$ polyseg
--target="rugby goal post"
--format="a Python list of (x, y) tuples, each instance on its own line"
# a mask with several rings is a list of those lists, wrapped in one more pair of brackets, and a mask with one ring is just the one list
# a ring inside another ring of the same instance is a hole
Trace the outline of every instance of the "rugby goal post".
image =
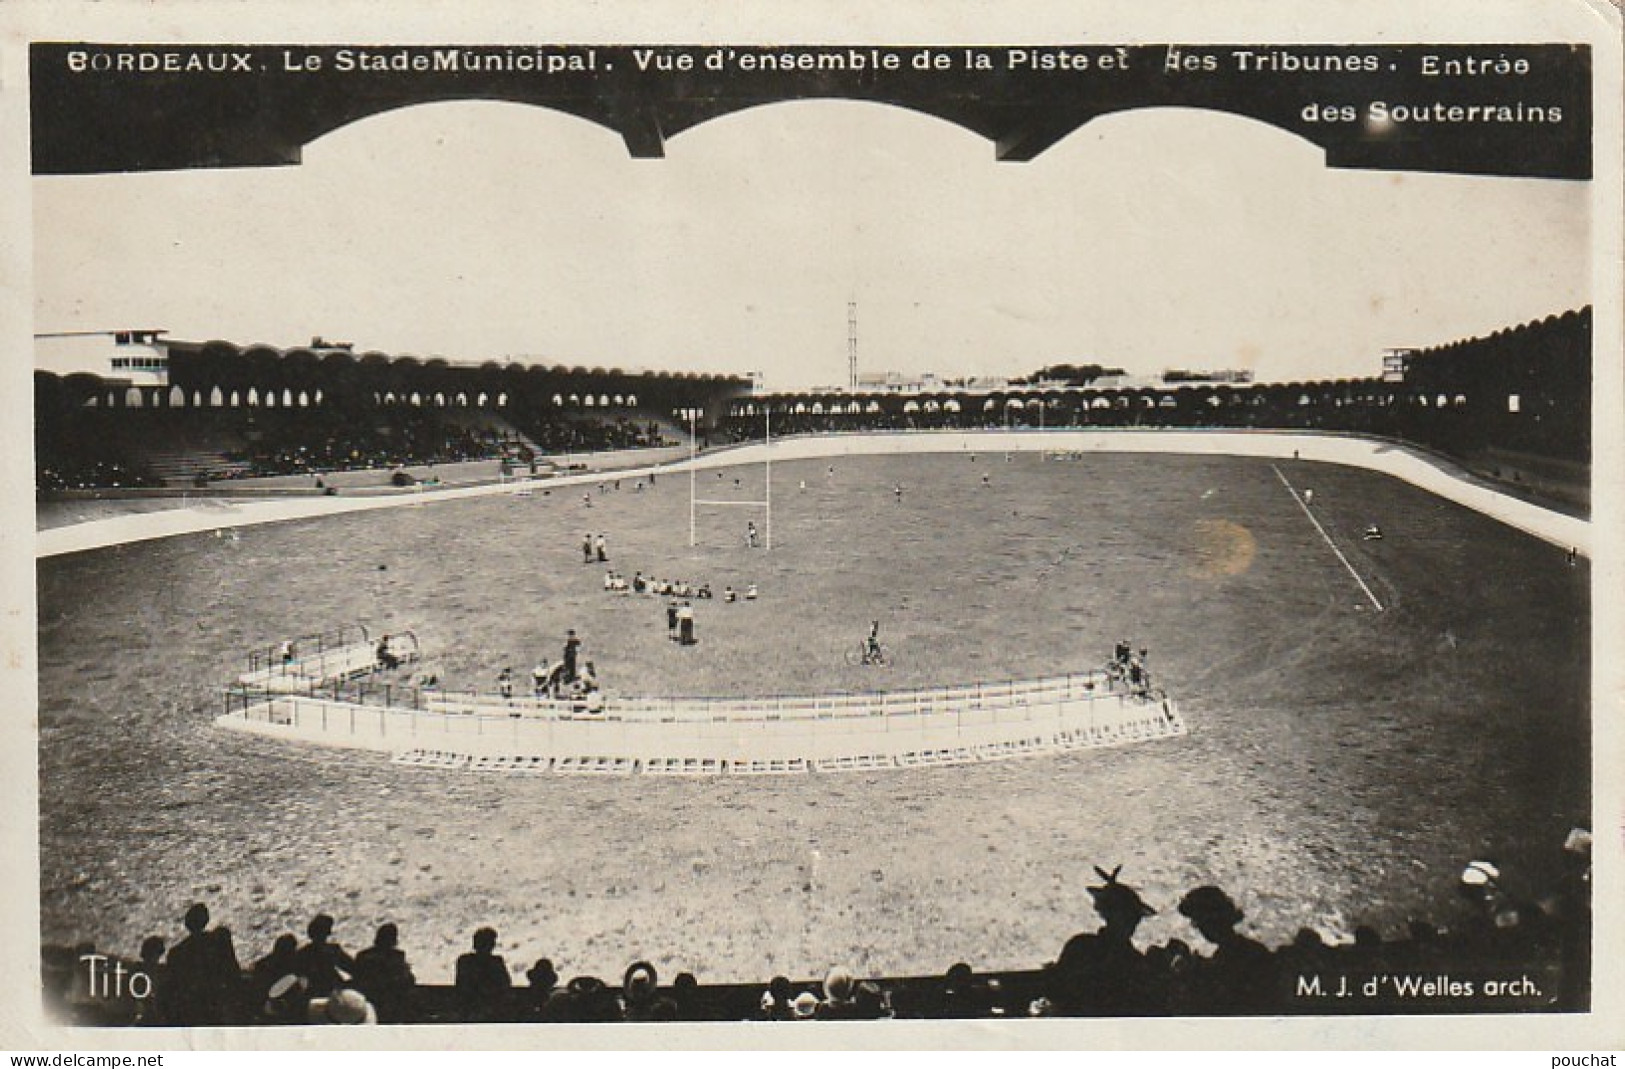
[(698, 409), (688, 409), (691, 433), (690, 450), (690, 545), (693, 549), (697, 544), (697, 516), (699, 506), (714, 507), (760, 509), (764, 512), (764, 549), (772, 550), (772, 516), (771, 413), (770, 406), (764, 406), (764, 493), (761, 500), (740, 500), (702, 499), (697, 497), (697, 423)]

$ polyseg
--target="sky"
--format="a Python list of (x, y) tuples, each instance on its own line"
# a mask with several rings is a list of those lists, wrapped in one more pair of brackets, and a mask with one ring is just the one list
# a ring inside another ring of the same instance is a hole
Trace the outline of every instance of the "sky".
[(1326, 169), (1318, 147), (1251, 119), (1185, 109), (1135, 111), (1096, 119), (1029, 163), (998, 163), (987, 140), (937, 118), (866, 102), (809, 101), (759, 106), (668, 138), (664, 160), (631, 159), (616, 133), (546, 109), (493, 102), (432, 103), (364, 119), (308, 145), (299, 167), (34, 178), (36, 332), (162, 328), (179, 338), (299, 346), (317, 335), (396, 355), (659, 370), (760, 373), (773, 390), (846, 382), (849, 301), (857, 302), (859, 370), (948, 376), (1016, 376), (1056, 362), (1096, 362), (1147, 375), (1169, 368), (1252, 370), (1262, 382), (1376, 375), (1384, 347), (1436, 345), (1576, 308), (1590, 302), (1589, 183)]

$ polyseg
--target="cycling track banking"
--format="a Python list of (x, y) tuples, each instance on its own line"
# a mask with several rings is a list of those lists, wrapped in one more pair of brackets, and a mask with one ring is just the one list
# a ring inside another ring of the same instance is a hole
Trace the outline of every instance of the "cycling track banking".
[[(819, 460), (868, 455), (974, 452), (1066, 452), (1212, 454), (1271, 459), (1294, 458), (1357, 467), (1389, 475), (1551, 543), (1591, 557), (1592, 524), (1500, 493), (1442, 460), (1400, 444), (1379, 439), (1310, 433), (1116, 429), (1112, 430), (927, 432), (832, 434), (775, 439), (770, 446), (756, 443), (712, 451), (689, 460), (614, 471), (613, 477), (686, 473), (690, 466), (702, 470), (772, 461)], [(112, 517), (36, 533), (37, 559), (120, 544), (225, 528), (513, 492), (513, 485), (489, 484), (373, 497), (310, 497), (224, 502), (218, 499), (162, 511)], [(596, 472), (546, 480), (547, 487), (601, 483), (610, 472)]]

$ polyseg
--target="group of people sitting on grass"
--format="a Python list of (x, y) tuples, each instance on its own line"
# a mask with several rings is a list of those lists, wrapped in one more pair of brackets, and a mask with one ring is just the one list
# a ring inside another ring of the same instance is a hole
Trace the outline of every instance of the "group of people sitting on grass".
[[(606, 592), (620, 594), (637, 594), (681, 599), (712, 600), (718, 597), (708, 581), (693, 584), (684, 579), (670, 580), (644, 576), (640, 569), (629, 581), (622, 573), (611, 570), (604, 575), (603, 587)], [(756, 583), (750, 583), (741, 591), (737, 591), (730, 585), (723, 588), (719, 599), (726, 603), (733, 603), (739, 600), (756, 600), (759, 596), (759, 589)]]
[(692, 584), (684, 579), (670, 580), (647, 577), (640, 570), (629, 580), (620, 573), (612, 570), (606, 573), (603, 584), (605, 592), (618, 593), (628, 593), (708, 600), (714, 597), (710, 584), (706, 582)]
[(212, 926), (208, 907), (195, 903), (183, 917), (184, 935), (171, 947), (160, 935), (146, 938), (134, 963), (96, 952), (93, 947), (46, 949), (43, 973), (48, 1001), (74, 1023), (163, 1025), (805, 1020), (1322, 1013), (1337, 1007), (1337, 977), (1377, 975), (1430, 976), (1456, 968), (1464, 975), (1514, 977), (1524, 1002), (1440, 1003), (1454, 1009), (1584, 1009), (1590, 990), (1590, 834), (1575, 828), (1557, 860), (1522, 892), (1512, 890), (1493, 861), (1473, 861), (1457, 883), (1469, 906), (1453, 931), (1414, 920), (1400, 939), (1385, 939), (1372, 927), (1357, 928), (1352, 942), (1331, 943), (1307, 927), (1289, 944), (1272, 949), (1240, 930), (1246, 915), (1231, 895), (1213, 884), (1196, 887), (1169, 904), (1209, 949), (1203, 953), (1178, 936), (1149, 947), (1135, 941), (1140, 924), (1159, 911), (1113, 867), (1085, 888), (1101, 925), (1067, 939), (1056, 959), (1037, 970), (980, 974), (961, 962), (941, 976), (897, 979), (866, 978), (838, 965), (817, 982), (775, 977), (764, 987), (744, 984), (703, 987), (686, 971), (662, 987), (653, 965), (643, 960), (627, 968), (617, 986), (589, 974), (564, 982), (550, 958), (537, 959), (518, 982), (489, 926), (473, 932), (471, 949), (455, 959), (452, 985), (420, 986), (393, 923), (378, 926), (370, 946), (353, 955), (334, 939), (336, 921), (324, 913), (310, 920), (303, 944), (291, 933), (278, 936), (267, 953), (242, 967), (230, 930)]

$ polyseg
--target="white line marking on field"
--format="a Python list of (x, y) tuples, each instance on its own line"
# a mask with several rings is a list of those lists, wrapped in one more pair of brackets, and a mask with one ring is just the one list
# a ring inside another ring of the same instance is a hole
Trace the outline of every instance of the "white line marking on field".
[(1276, 466), (1272, 464), (1272, 469), (1293, 498), (1337, 557), (1365, 594), (1378, 612), (1384, 611), (1384, 607), (1319, 522), (1302, 498)]

